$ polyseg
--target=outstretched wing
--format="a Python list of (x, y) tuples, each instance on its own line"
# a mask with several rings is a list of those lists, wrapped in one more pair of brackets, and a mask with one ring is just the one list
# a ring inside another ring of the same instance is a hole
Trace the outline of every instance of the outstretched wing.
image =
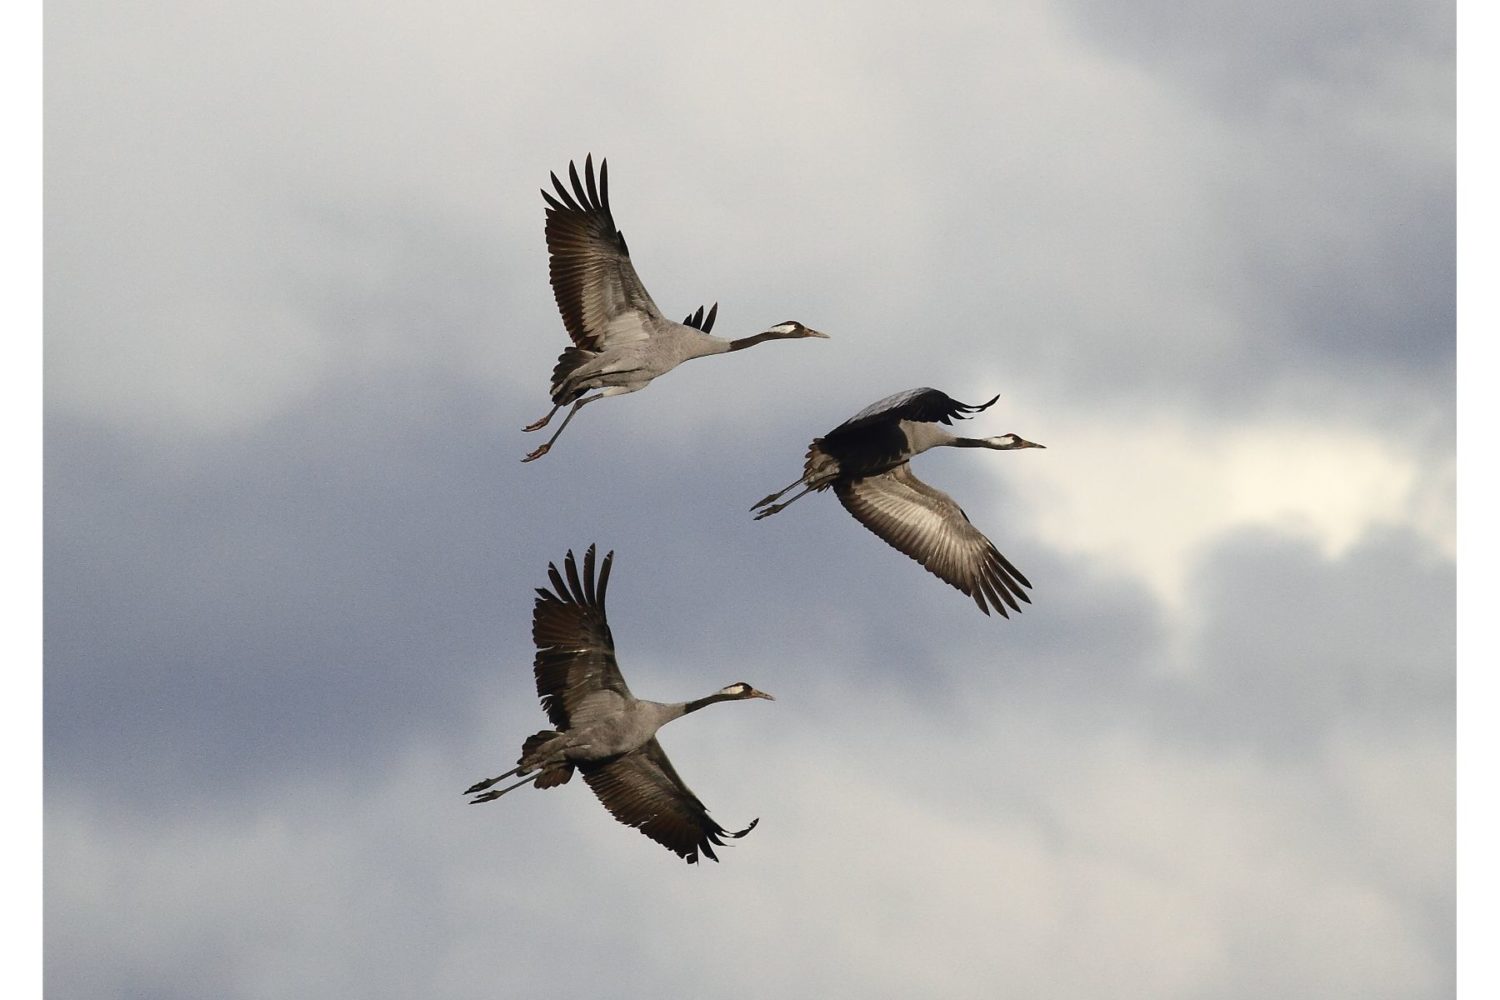
[(616, 229), (609, 206), (606, 161), (601, 161), (597, 187), (590, 155), (586, 160), (583, 182), (573, 162), (569, 164), (571, 191), (553, 173), (551, 177), (557, 197), (545, 190), (541, 192), (547, 203), (545, 234), (550, 256), (550, 277), (555, 299), (567, 330), (578, 348), (596, 352), (618, 344), (649, 338), (649, 320), (660, 320), (664, 317), (639, 280), (631, 261), (623, 234)]
[(607, 553), (595, 579), (595, 546), (591, 545), (585, 554), (582, 578), (571, 550), (565, 558), (565, 577), (553, 563), (548, 566), (553, 590), (539, 588), (533, 614), (533, 639), (537, 649), (533, 667), (538, 695), (554, 727), (565, 732), (590, 698), (612, 701), (631, 696), (619, 670), (605, 612), (605, 595), (614, 553)]
[(656, 739), (652, 739), (638, 750), (599, 764), (584, 764), (580, 766), (584, 779), (607, 809), (623, 824), (635, 828), (692, 864), (698, 862), (701, 855), (718, 862), (712, 846), (723, 846), (726, 838), (742, 838), (758, 824), (758, 818), (738, 832), (727, 831), (710, 818), (702, 802), (690, 791), (676, 772)]
[(1031, 602), (1023, 589), (1031, 586), (1028, 580), (975, 528), (953, 498), (917, 479), (905, 462), (887, 472), (866, 478), (837, 480), (833, 488), (841, 503), (859, 522), (896, 549), (914, 559), (938, 577), (973, 598), (987, 615), (991, 605), (1007, 618), (1006, 605), (1019, 612), (1018, 600)]
[(834, 434), (879, 420), (897, 421), (904, 420), (950, 424), (954, 418), (967, 419), (969, 415), (986, 409), (998, 400), (998, 394), (984, 404), (972, 405), (959, 402), (939, 390), (925, 387), (909, 390), (889, 396), (868, 406), (835, 429)]

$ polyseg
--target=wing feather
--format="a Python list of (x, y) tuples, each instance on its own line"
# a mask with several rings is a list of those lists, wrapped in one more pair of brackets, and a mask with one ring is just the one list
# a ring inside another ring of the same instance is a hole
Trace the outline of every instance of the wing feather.
[(1007, 606), (1019, 612), (1018, 600), (1031, 602), (1024, 590), (1032, 585), (969, 520), (953, 498), (917, 479), (906, 463), (871, 477), (838, 480), (833, 487), (841, 503), (859, 522), (896, 549), (917, 561), (932, 573), (972, 598), (987, 615), (991, 606), (1008, 618)]
[(568, 164), (571, 190), (554, 174), (550, 176), (557, 195), (541, 190), (547, 205), (545, 230), (550, 259), (549, 272), (556, 302), (569, 334), (578, 347), (595, 353), (620, 343), (646, 338), (649, 321), (664, 319), (635, 272), (623, 234), (616, 229), (609, 204), (606, 160), (602, 161), (596, 186), (591, 155), (586, 160), (582, 183), (575, 163)]
[(611, 814), (623, 824), (635, 828), (691, 863), (698, 863), (701, 855), (717, 862), (713, 846), (723, 846), (726, 838), (741, 838), (756, 826), (758, 819), (739, 832), (727, 831), (710, 817), (705, 806), (687, 787), (673, 767), (656, 739), (652, 739), (640, 749), (602, 763), (580, 765), (584, 779)]
[(574, 715), (590, 697), (605, 693), (630, 698), (630, 693), (619, 670), (605, 611), (604, 596), (614, 553), (607, 553), (595, 579), (596, 547), (591, 545), (585, 556), (581, 581), (573, 553), (568, 551), (564, 566), (566, 580), (555, 564), (548, 565), (553, 591), (539, 588), (533, 614), (533, 639), (537, 649), (533, 666), (538, 694), (553, 726), (562, 731), (570, 729)]
[(834, 433), (864, 426), (869, 423), (884, 420), (893, 422), (903, 420), (922, 422), (938, 422), (951, 425), (953, 419), (968, 419), (970, 415), (985, 410), (998, 400), (998, 394), (985, 403), (974, 405), (959, 402), (941, 391), (929, 387), (908, 390), (891, 395), (868, 406), (835, 429)]
[(694, 313), (690, 313), (683, 321), (683, 325), (697, 329), (704, 333), (710, 333), (713, 327), (716, 318), (718, 303), (715, 303), (705, 317), (704, 309), (701, 305)]

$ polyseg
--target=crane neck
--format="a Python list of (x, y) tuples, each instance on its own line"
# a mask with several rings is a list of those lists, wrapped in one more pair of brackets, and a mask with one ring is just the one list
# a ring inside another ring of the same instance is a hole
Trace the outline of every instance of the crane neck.
[(729, 341), (726, 351), (731, 352), (747, 348), (769, 340), (784, 339), (784, 335), (774, 331), (766, 331), (758, 334)]
[(717, 691), (715, 694), (702, 698), (682, 703), (682, 714), (687, 714), (716, 703), (731, 700), (738, 700), (736, 696)]
[(918, 454), (935, 447), (957, 444), (966, 439), (960, 439), (935, 422), (902, 420), (900, 425), (908, 443), (908, 456)]

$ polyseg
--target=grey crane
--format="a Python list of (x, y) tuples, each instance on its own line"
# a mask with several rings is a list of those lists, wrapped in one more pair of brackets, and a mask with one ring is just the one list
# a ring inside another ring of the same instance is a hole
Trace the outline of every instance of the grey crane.
[(590, 153), (586, 160), (582, 183), (573, 161), (569, 165), (571, 193), (554, 173), (550, 176), (557, 195), (541, 190), (547, 204), (545, 233), (550, 257), (550, 278), (556, 302), (573, 344), (562, 352), (552, 373), (551, 396), (554, 406), (546, 415), (523, 429), (528, 432), (542, 429), (565, 404), (572, 407), (552, 438), (522, 459), (527, 463), (545, 455), (583, 405), (607, 397), (636, 391), (689, 359), (741, 350), (769, 340), (828, 337), (795, 321), (782, 322), (755, 335), (729, 341), (711, 334), (717, 313), (717, 303), (705, 314), (701, 306), (680, 324), (667, 320), (636, 275), (623, 234), (616, 229), (609, 203), (607, 161), (601, 161), (597, 186)]
[[(778, 512), (807, 493), (832, 488), (842, 505), (869, 530), (946, 582), (973, 598), (987, 616), (992, 606), (1007, 618), (1006, 605), (1019, 612), (1018, 599), (1031, 602), (1023, 589), (1032, 584), (972, 524), (953, 498), (916, 478), (908, 465), (911, 457), (938, 446), (973, 447), (1007, 450), (1045, 447), (1011, 434), (982, 438), (960, 437), (938, 426), (989, 408), (999, 397), (978, 405), (963, 404), (934, 388), (916, 388), (881, 399), (810, 444), (802, 478), (754, 504), (758, 520)], [(782, 503), (774, 502), (798, 485), (804, 489)]]
[[(687, 702), (661, 703), (635, 698), (620, 673), (605, 612), (605, 596), (614, 552), (607, 553), (595, 578), (595, 547), (591, 545), (584, 556), (582, 578), (571, 550), (566, 555), (563, 573), (549, 563), (550, 590), (539, 588), (533, 611), (534, 669), (537, 692), (554, 729), (540, 731), (524, 741), (517, 767), (499, 776), (475, 783), (463, 793), (474, 796), (470, 804), (488, 802), (531, 782), (540, 790), (568, 783), (576, 768), (607, 809), (622, 823), (635, 828), (693, 864), (703, 856), (718, 861), (712, 846), (747, 835), (759, 820), (736, 832), (727, 831), (709, 816), (704, 804), (684, 785), (655, 736), (664, 724), (718, 702), (773, 697), (744, 683), (734, 683), (706, 697)], [(490, 786), (515, 775), (525, 776), (518, 783), (493, 791)]]

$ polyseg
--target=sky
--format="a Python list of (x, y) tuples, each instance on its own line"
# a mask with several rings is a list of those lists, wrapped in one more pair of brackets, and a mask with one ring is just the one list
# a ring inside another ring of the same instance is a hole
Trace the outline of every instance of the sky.
[[(649, 15), (609, 5), (101, 4), (61, 0), (45, 8), (45, 979), (58, 997), (469, 997), (560, 991), (612, 996), (1424, 998), (1454, 991), (1455, 638), (1454, 25), (1451, 8), (1402, 0), (1180, 5), (1041, 0), (994, 4), (658, 4)], [(680, 701), (744, 680), (778, 698), (717, 707), (673, 724), (661, 737), (678, 770), (725, 827), (760, 826), (700, 870), (615, 822), (580, 783), (469, 809), (461, 789), (506, 767), (544, 720), (531, 683), (530, 603), (549, 562), (594, 543), (616, 553), (608, 610), (624, 673), (638, 696)], [(718, 334), (740, 337), (792, 318), (831, 334), (691, 363), (643, 391), (585, 410), (546, 458), (522, 466), (564, 332), (548, 286), (540, 186), (586, 152), (610, 159), (611, 201), (643, 282), (671, 317), (718, 301)], [(915, 472), (948, 492), (1035, 586), (1023, 615), (994, 619), (874, 538), (825, 495), (755, 523), (749, 504), (797, 476), (807, 443), (875, 399), (925, 384), (972, 403), (1002, 396), (965, 429), (1043, 442), (1046, 451), (930, 453)]]

